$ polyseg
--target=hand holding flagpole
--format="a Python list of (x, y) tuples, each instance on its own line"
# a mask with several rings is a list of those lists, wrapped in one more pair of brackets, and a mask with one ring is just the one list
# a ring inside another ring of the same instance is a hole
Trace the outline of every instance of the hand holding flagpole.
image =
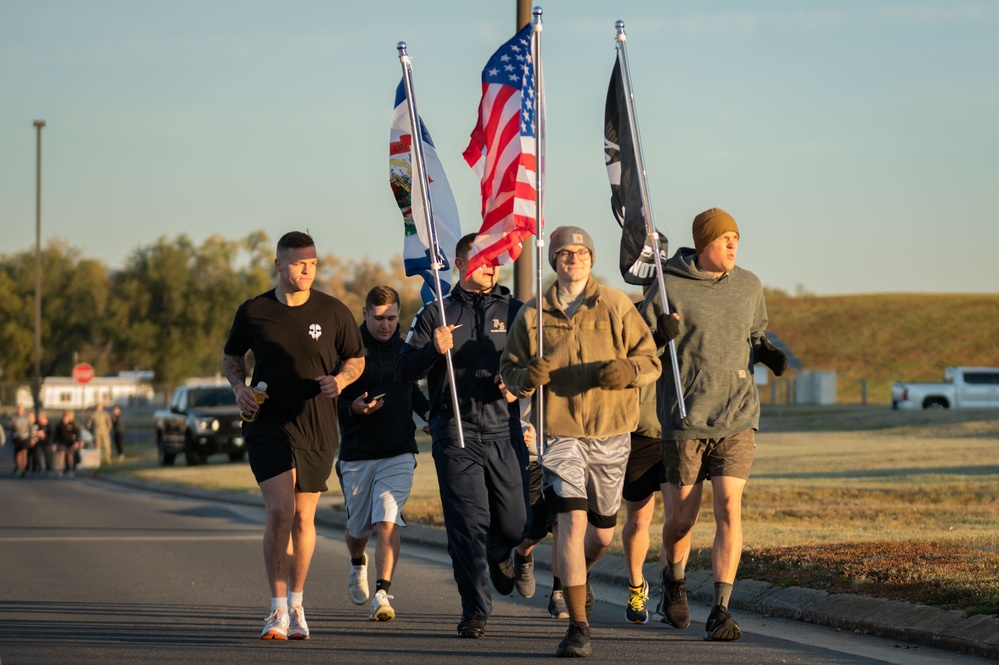
[[(439, 270), (444, 267), (441, 256), (426, 170), (421, 128), (414, 90), (411, 60), (406, 51), (407, 47), (406, 42), (398, 42), (397, 48), (402, 69), (412, 134), (412, 150), (414, 171), (412, 175), (413, 190), (417, 189), (417, 184), (421, 195), (419, 203), (423, 209), (430, 254), (436, 298), (441, 325), (447, 326)], [(457, 393), (451, 349), (448, 349), (445, 354), (455, 424), (460, 447), (464, 448), (464, 444), (460, 405)]]

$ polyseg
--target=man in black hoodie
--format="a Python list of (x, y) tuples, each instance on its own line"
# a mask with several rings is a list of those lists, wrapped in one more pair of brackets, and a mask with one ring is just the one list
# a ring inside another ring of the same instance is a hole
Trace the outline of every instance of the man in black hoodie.
[(411, 491), (417, 451), (413, 413), (427, 421), (431, 405), (416, 383), (396, 381), (396, 360), (403, 345), (399, 332), (400, 297), (390, 286), (375, 286), (367, 295), (360, 329), (366, 355), (365, 368), (359, 379), (344, 390), (338, 402), (341, 443), (336, 469), (344, 496), (348, 518), (345, 539), (352, 561), (348, 579), (348, 597), (356, 604), (364, 604), (370, 597), (365, 549), (373, 527), (377, 534), (375, 556), (376, 590), (371, 602), (370, 621), (387, 621), (396, 617), (388, 594), (400, 548), (399, 527), (405, 527), (402, 511)]
[[(457, 242), (454, 263), (461, 279), (443, 299), (445, 321), (440, 320), (440, 303), (435, 302), (422, 308), (415, 318), (398, 361), (398, 378), (406, 383), (427, 376), (430, 402), (430, 429), (450, 554), (463, 612), (456, 631), (460, 637), (482, 638), (492, 607), (489, 579), (501, 595), (510, 595), (516, 582), (511, 556), (512, 549), (522, 541), (529, 527), (528, 452), (524, 443), (517, 400), (506, 388), (499, 375), (499, 361), (507, 342), (507, 333), (523, 303), (511, 296), (509, 289), (497, 284), (499, 269), (488, 265), (465, 274), (475, 235), (470, 233)], [(451, 350), (464, 446), (460, 446), (445, 356)]]

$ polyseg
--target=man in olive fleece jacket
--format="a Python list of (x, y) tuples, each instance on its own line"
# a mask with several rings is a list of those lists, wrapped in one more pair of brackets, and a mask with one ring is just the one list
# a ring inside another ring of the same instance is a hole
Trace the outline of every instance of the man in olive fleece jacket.
[(693, 221), (694, 248), (682, 248), (666, 263), (665, 280), (668, 300), (675, 314), (665, 318), (657, 288), (649, 292), (646, 319), (656, 330), (657, 338), (674, 339), (687, 416), (681, 418), (673, 374), (665, 371), (658, 381), (658, 409), (663, 431), (663, 457), (671, 507), (663, 531), (662, 597), (657, 610), (661, 621), (681, 629), (690, 624), (684, 570), (690, 551), (692, 530), (699, 512), (704, 479), (711, 480), (716, 530), (712, 553), (715, 594), (705, 633), (706, 640), (727, 641), (738, 639), (742, 632), (727, 610), (742, 548), (741, 499), (751, 468), (759, 417), (759, 395), (753, 376), (755, 362), (765, 363), (779, 376), (786, 367), (786, 356), (771, 345), (764, 334), (768, 320), (761, 282), (753, 273), (735, 266), (740, 233), (733, 217), (717, 207), (699, 214)]
[[(561, 226), (550, 235), (549, 259), (558, 276), (539, 304), (537, 297), (525, 304), (514, 321), (500, 365), (501, 374), (509, 389), (522, 398), (529, 396), (544, 385), (544, 449), (540, 459), (545, 492), (558, 516), (558, 561), (571, 623), (556, 653), (559, 657), (590, 656), (588, 616), (593, 601), (587, 578), (589, 568), (607, 549), (613, 536), (630, 447), (630, 433), (637, 427), (639, 415), (639, 387), (654, 382), (661, 369), (651, 331), (627, 296), (619, 290), (600, 285), (590, 276), (594, 249), (590, 235), (575, 226)], [(537, 357), (537, 333), (540, 315), (543, 332), (543, 357)]]

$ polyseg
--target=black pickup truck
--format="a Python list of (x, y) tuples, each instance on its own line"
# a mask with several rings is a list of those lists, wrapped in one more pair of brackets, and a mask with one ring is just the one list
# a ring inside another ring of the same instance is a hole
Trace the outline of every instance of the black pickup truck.
[(234, 462), (243, 460), (245, 456), (245, 446), (239, 413), (232, 390), (227, 384), (201, 384), (197, 385), (183, 385), (174, 389), (168, 409), (157, 410), (154, 415), (154, 424), (160, 466), (173, 466), (177, 454), (183, 453), (188, 466), (204, 464), (210, 455), (224, 453)]

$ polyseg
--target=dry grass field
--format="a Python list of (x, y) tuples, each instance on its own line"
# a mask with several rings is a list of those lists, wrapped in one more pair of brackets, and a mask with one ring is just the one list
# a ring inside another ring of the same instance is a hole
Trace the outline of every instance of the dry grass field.
[[(960, 609), (970, 613), (999, 614), (999, 410), (896, 412), (882, 406), (764, 408), (753, 472), (744, 500), (745, 551), (739, 577), (839, 592), (849, 592)], [(247, 465), (222, 463), (223, 456), (203, 467), (157, 468), (151, 443), (136, 447), (137, 457), (109, 469), (159, 482), (189, 484), (223, 491), (258, 492)], [(414, 490), (405, 512), (410, 521), (441, 525), (440, 504), (428, 441), (423, 441)], [(714, 530), (709, 487), (695, 534), (691, 568), (708, 567)], [(651, 560), (657, 558), (661, 513), (652, 530)], [(330, 493), (340, 494), (334, 477)], [(619, 538), (613, 548), (620, 552)]]
[[(883, 294), (844, 296), (780, 296), (768, 294), (769, 329), (777, 333), (801, 359), (807, 370), (836, 370), (838, 403), (861, 404), (862, 380), (867, 380), (868, 404), (890, 404), (890, 384), (895, 380), (914, 381), (941, 381), (945, 366), (999, 366), (999, 294)], [(770, 394), (764, 388), (764, 399)]]

